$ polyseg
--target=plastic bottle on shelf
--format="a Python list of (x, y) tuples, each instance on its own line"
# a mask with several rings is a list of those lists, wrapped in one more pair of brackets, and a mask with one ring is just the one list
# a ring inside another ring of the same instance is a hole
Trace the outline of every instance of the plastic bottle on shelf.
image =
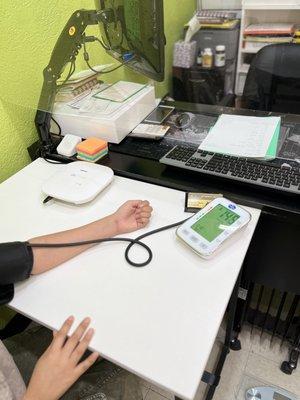
[(210, 48), (205, 48), (203, 53), (202, 56), (202, 64), (203, 68), (212, 68), (213, 64), (213, 56), (212, 49)]
[(217, 47), (216, 45), (215, 62), (215, 66), (218, 67), (224, 67), (226, 62), (226, 56), (225, 49), (226, 49), (224, 45), (218, 45)]
[(197, 59), (196, 61), (198, 66), (202, 66), (202, 51), (200, 47), (197, 55)]

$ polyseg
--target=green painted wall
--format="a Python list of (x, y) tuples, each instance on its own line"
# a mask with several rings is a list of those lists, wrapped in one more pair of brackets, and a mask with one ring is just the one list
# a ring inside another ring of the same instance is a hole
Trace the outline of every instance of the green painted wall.
[[(38, 100), (42, 82), (42, 71), (47, 64), (53, 47), (60, 32), (69, 17), (75, 9), (86, 8), (94, 8), (94, 0), (78, 0), (74, 1), (62, 0), (41, 1), (35, 0), (19, 0), (15, 2), (10, 0), (0, 0), (0, 52), (1, 56), (0, 61), (0, 182), (8, 177), (30, 162), (26, 148), (37, 139), (34, 123), (35, 108)], [(156, 92), (159, 97), (165, 94), (171, 89), (171, 80), (172, 52), (174, 42), (181, 37), (183, 24), (191, 17), (195, 9), (195, 0), (164, 0), (165, 16), (165, 31), (167, 40), (166, 55), (166, 78), (164, 82), (156, 84)], [(106, 78), (110, 81), (115, 81), (119, 79), (126, 79), (134, 81), (144, 81), (146, 79), (124, 67)], [(106, 54), (101, 47), (95, 49), (96, 43), (91, 50), (91, 64), (113, 62), (112, 58)], [(86, 68), (81, 60), (78, 64), (79, 69)]]

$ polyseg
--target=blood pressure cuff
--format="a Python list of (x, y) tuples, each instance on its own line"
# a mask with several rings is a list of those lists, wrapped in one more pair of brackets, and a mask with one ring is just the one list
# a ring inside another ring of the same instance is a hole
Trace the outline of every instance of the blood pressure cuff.
[(0, 304), (5, 304), (12, 300), (14, 293), (14, 283), (27, 279), (31, 273), (33, 265), (33, 253), (31, 248), (27, 242), (12, 242), (8, 243), (4, 243), (0, 244)]

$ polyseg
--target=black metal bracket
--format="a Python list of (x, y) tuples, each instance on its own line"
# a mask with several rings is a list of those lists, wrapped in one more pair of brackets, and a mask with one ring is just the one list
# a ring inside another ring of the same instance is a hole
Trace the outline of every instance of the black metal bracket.
[(213, 386), (217, 387), (220, 381), (220, 375), (216, 375), (207, 371), (204, 371), (201, 381), (205, 383), (209, 385), (209, 386)]
[(44, 79), (39, 101), (38, 108), (35, 119), (35, 123), (43, 148), (44, 153), (50, 153), (55, 148), (50, 133), (51, 117), (57, 89), (57, 82), (61, 75), (66, 65), (70, 62), (75, 62), (77, 56), (84, 42), (84, 33), (87, 27), (91, 25), (95, 25), (102, 21), (104, 21), (108, 18), (103, 11), (89, 10), (77, 10), (72, 15), (66, 24), (57, 41), (54, 48), (48, 66), (43, 70)]

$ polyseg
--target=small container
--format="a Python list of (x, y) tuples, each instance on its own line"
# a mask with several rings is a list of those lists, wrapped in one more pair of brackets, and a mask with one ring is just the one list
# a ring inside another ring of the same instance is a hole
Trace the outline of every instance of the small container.
[(202, 56), (202, 64), (203, 68), (212, 68), (213, 64), (213, 56), (212, 49), (210, 48), (205, 48), (203, 53)]
[(197, 59), (197, 65), (200, 66), (202, 65), (202, 51), (200, 47), (198, 52)]
[(218, 45), (217, 47), (216, 45), (215, 62), (215, 66), (218, 67), (224, 67), (226, 62), (226, 58), (225, 47), (224, 45)]

